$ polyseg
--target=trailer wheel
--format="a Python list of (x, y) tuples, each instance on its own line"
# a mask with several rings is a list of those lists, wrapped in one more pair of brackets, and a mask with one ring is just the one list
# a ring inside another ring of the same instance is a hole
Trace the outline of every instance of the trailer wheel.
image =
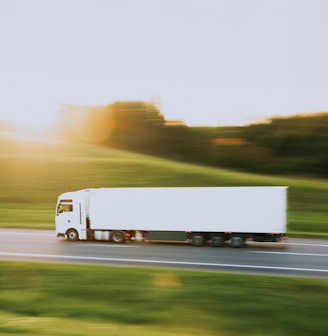
[(75, 229), (71, 229), (67, 231), (67, 239), (70, 241), (77, 241), (79, 238), (78, 233)]
[(222, 247), (224, 243), (224, 239), (223, 235), (215, 235), (211, 237), (211, 246), (216, 247)]
[(243, 246), (245, 241), (245, 237), (242, 235), (232, 235), (230, 242), (230, 245), (235, 248), (239, 248)]
[(125, 236), (124, 232), (120, 231), (113, 231), (111, 238), (114, 243), (123, 243), (125, 240)]
[(196, 234), (192, 236), (192, 245), (195, 246), (203, 246), (205, 242), (205, 240), (204, 235), (200, 234)]

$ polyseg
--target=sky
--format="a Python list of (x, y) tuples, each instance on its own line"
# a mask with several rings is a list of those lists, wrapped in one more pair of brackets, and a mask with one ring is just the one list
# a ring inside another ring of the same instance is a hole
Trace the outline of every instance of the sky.
[(328, 1), (323, 0), (51, 0), (0, 0), (0, 120), (9, 119), (37, 125), (45, 125), (54, 119), (62, 104), (96, 106), (109, 104), (119, 100), (139, 100), (152, 101), (159, 105), (166, 120), (184, 120), (189, 126), (200, 125), (220, 126), (229, 125), (242, 125), (260, 121), (275, 116), (328, 111), (328, 19)]

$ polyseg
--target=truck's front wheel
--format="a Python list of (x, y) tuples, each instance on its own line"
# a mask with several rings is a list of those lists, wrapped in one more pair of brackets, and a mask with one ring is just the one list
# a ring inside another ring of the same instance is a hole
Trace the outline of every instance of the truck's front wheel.
[(70, 241), (77, 241), (79, 239), (78, 232), (74, 229), (70, 229), (69, 231), (68, 229), (67, 235), (67, 239)]
[(121, 243), (125, 242), (125, 236), (124, 232), (120, 231), (114, 231), (112, 234), (111, 238), (114, 243)]

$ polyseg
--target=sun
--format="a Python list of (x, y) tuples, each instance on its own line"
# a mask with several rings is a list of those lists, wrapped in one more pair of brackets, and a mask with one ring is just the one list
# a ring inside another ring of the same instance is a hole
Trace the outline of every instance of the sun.
[(19, 99), (8, 99), (0, 102), (0, 120), (5, 121), (13, 125), (16, 130), (19, 131), (38, 133), (46, 133), (57, 121), (58, 115), (60, 112), (60, 105), (57, 100), (50, 99), (45, 96), (38, 97), (30, 96), (24, 96)]
[[(33, 110), (34, 114), (30, 110), (27, 114), (27, 109), (23, 109), (25, 113), (13, 113), (17, 110), (11, 110), (9, 114), (0, 113), (0, 127), (3, 120), (3, 125), (9, 125), (6, 127), (0, 128), (0, 135), (12, 138), (21, 141), (25, 143), (34, 142), (49, 142), (57, 141), (56, 131), (55, 130), (58, 120), (57, 118), (58, 112), (54, 113), (43, 113), (43, 110), (38, 110), (40, 111)], [(18, 111), (22, 111), (21, 109)]]
[(27, 132), (44, 133), (48, 131), (52, 127), (56, 121), (57, 113), (52, 112), (48, 111), (36, 111), (26, 114), (18, 113), (12, 116), (12, 120), (16, 126), (19, 130)]
[(48, 117), (42, 117), (38, 115), (37, 115), (26, 118), (20, 118), (17, 122), (18, 126), (27, 130), (44, 131), (48, 129), (53, 123), (54, 121), (52, 118)]

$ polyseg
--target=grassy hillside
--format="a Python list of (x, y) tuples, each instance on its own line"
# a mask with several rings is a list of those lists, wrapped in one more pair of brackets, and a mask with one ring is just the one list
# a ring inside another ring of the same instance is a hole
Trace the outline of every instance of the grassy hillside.
[(1, 204), (0, 213), (0, 227), (54, 228), (54, 210), (57, 197), (62, 192), (94, 187), (146, 187), (155, 186), (159, 187), (182, 186), (244, 186), (285, 185), (289, 186), (288, 197), (288, 226), (289, 234), (299, 235), (328, 237), (328, 181), (277, 177), (234, 172), (229, 170), (209, 168), (195, 165), (185, 164), (163, 159), (95, 146), (60, 142), (41, 141), (13, 138), (6, 135), (0, 135), (0, 200)]
[(91, 265), (63, 265), (21, 262), (0, 262), (0, 335), (42, 335), (55, 336), (76, 335), (157, 336), (218, 335), (222, 336), (251, 335), (282, 336), (327, 335), (326, 307), (328, 296), (328, 284), (326, 279), (315, 279), (207, 272), (97, 266)]

